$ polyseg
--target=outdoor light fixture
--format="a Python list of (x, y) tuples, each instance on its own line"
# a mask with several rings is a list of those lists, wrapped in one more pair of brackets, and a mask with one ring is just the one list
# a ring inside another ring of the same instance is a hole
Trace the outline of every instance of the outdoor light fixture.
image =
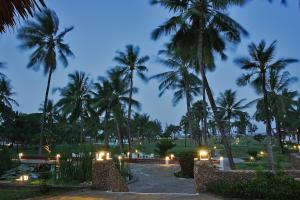
[(121, 161), (122, 160), (122, 156), (118, 156), (118, 160)]
[(254, 159), (254, 157), (252, 156), (250, 156), (250, 160), (253, 161)]
[(18, 155), (20, 160), (22, 159), (23, 155), (23, 153), (19, 153)]
[(130, 155), (130, 152), (127, 152), (127, 156), (129, 159)]
[(19, 177), (20, 178), (15, 180), (19, 181), (24, 182), (29, 180), (29, 176), (27, 175), (23, 175)]
[(138, 153), (138, 150), (136, 148), (135, 153)]
[(263, 156), (265, 155), (265, 152), (264, 151), (260, 151), (260, 155)]
[(216, 146), (213, 147), (216, 151), (217, 147)]
[(167, 156), (165, 158), (165, 164), (168, 165), (169, 164), (170, 158), (171, 157)]
[(220, 158), (220, 170), (224, 171), (224, 157), (222, 155)]
[(101, 151), (103, 152), (97, 152), (96, 155), (96, 161), (103, 161), (104, 160), (105, 152)]
[(110, 153), (108, 151), (106, 154), (106, 160), (111, 160), (113, 158), (110, 158)]
[(171, 154), (170, 157), (171, 161), (172, 160), (175, 158), (174, 154)]
[(206, 150), (200, 150), (199, 153), (200, 160), (209, 160), (209, 152)]
[(61, 155), (59, 154), (58, 155), (57, 153), (56, 158), (58, 161), (61, 157)]

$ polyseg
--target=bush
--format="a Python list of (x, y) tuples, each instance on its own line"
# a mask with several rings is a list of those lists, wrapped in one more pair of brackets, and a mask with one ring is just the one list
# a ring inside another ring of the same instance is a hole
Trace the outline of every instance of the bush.
[(72, 158), (72, 151), (71, 152), (71, 149), (69, 153), (65, 152), (62, 154), (60, 161), (60, 178), (65, 181), (80, 181), (78, 182), (90, 181), (92, 176), (92, 161), (95, 150), (86, 146), (82, 146), (79, 150), (78, 152), (73, 152), (74, 153), (76, 153), (80, 155), (80, 156), (76, 158)]
[(255, 159), (259, 158), (258, 157), (258, 151), (254, 150), (249, 150), (248, 153), (248, 155), (254, 158)]
[(207, 187), (208, 191), (225, 197), (232, 198), (257, 199), (278, 200), (286, 200), (284, 199), (294, 200), (299, 199), (300, 191), (300, 183), (296, 181), (292, 178), (285, 175), (281, 173), (275, 174), (268, 172), (258, 172), (256, 176), (252, 179), (248, 181), (244, 181), (240, 180), (231, 182), (224, 180), (219, 180), (215, 182), (210, 183)]
[(8, 148), (4, 147), (2, 148), (1, 146), (0, 151), (0, 162), (1, 160), (0, 169), (0, 175), (4, 173), (6, 171), (10, 169), (13, 165), (12, 161), (11, 160), (11, 154)]
[(197, 153), (193, 151), (186, 151), (177, 155), (179, 163), (181, 168), (181, 172), (177, 173), (177, 175), (182, 177), (193, 178), (194, 176), (194, 158), (197, 157)]
[(162, 157), (165, 157), (170, 149), (171, 149), (177, 145), (175, 144), (174, 144), (172, 140), (165, 138), (161, 138), (163, 139), (160, 139), (159, 143), (156, 144), (156, 147), (155, 152), (159, 154), (161, 158)]

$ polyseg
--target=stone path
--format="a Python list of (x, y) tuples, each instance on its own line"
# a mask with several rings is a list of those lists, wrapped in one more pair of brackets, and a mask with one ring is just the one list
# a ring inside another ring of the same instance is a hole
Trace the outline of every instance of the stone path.
[(206, 194), (201, 194), (197, 195), (193, 194), (163, 194), (155, 193), (157, 194), (150, 193), (152, 194), (146, 193), (119, 193), (103, 192), (87, 190), (85, 191), (79, 191), (67, 193), (63, 195), (52, 197), (44, 198), (46, 197), (40, 198), (34, 198), (34, 200), (220, 200), (222, 199)]
[(148, 193), (180, 193), (193, 194), (195, 193), (194, 188), (194, 183), (193, 179), (176, 178), (173, 173), (180, 171), (180, 165), (171, 165), (149, 164), (130, 164), (130, 168), (132, 173), (134, 177), (137, 177), (137, 181), (133, 183), (129, 184), (129, 192)]

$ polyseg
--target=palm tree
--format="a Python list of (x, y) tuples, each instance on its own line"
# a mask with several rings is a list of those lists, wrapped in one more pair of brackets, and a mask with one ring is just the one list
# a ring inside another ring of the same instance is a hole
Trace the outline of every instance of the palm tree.
[(297, 61), (298, 60), (292, 59), (279, 59), (274, 61), (275, 51), (276, 45), (276, 41), (270, 44), (270, 46), (266, 46), (265, 41), (261, 41), (258, 45), (252, 43), (248, 46), (248, 50), (250, 58), (246, 57), (237, 59), (236, 62), (241, 68), (247, 72), (239, 78), (237, 82), (239, 86), (244, 86), (250, 83), (254, 86), (258, 93), (263, 93), (263, 101), (264, 119), (266, 126), (266, 130), (268, 141), (267, 149), (268, 153), (268, 165), (271, 170), (274, 166), (273, 156), (272, 143), (272, 130), (271, 123), (270, 102), (268, 96), (267, 86), (268, 76), (271, 70), (278, 70), (282, 69), (288, 65)]
[(231, 135), (231, 123), (232, 118), (236, 118), (239, 117), (242, 112), (242, 110), (246, 109), (248, 107), (247, 103), (245, 106), (244, 103), (246, 100), (247, 99), (243, 99), (237, 100), (237, 96), (236, 91), (233, 91), (230, 89), (224, 91), (224, 93), (220, 93), (220, 97), (217, 100), (218, 107), (220, 115), (220, 118), (225, 121), (228, 122), (229, 130), (229, 134)]
[(197, 67), (201, 74), (203, 85), (207, 94), (210, 104), (223, 139), (223, 143), (228, 157), (231, 169), (235, 168), (230, 147), (225, 134), (224, 125), (221, 120), (217, 117), (218, 110), (210, 87), (206, 75), (205, 69), (209, 66), (214, 66), (214, 54), (216, 53), (220, 55), (222, 59), (226, 59), (225, 51), (227, 42), (238, 43), (241, 39), (241, 34), (247, 35), (247, 32), (235, 21), (226, 13), (228, 7), (236, 5), (239, 6), (243, 5), (247, 1), (243, 0), (183, 0), (175, 0), (171, 1), (167, 0), (151, 0), (152, 4), (159, 4), (175, 14), (175, 15), (168, 20), (162, 25), (157, 28), (152, 34), (152, 38), (156, 40), (164, 34), (167, 35), (171, 35), (171, 46), (189, 54), (194, 58)]
[[(207, 104), (202, 101), (196, 101), (192, 106), (192, 110), (193, 118), (195, 122), (195, 128), (198, 132), (198, 138), (197, 138), (199, 147), (200, 146), (203, 145), (203, 146), (207, 145), (207, 129), (205, 128), (206, 124), (206, 122), (205, 122), (208, 115), (207, 108)], [(202, 128), (200, 131), (200, 122), (202, 124)]]
[(177, 105), (184, 97), (186, 99), (186, 103), (188, 122), (188, 134), (192, 135), (192, 121), (191, 104), (193, 100), (193, 97), (199, 95), (201, 92), (201, 87), (202, 83), (200, 79), (194, 74), (189, 71), (189, 68), (191, 68), (191, 63), (183, 58), (179, 55), (174, 52), (166, 51), (162, 51), (161, 53), (165, 54), (167, 58), (165, 59), (159, 59), (159, 62), (172, 70), (165, 72), (153, 76), (149, 79), (157, 79), (160, 81), (159, 90), (160, 90), (159, 97), (161, 97), (165, 92), (165, 91), (170, 89), (175, 90), (173, 100), (173, 106)]
[(36, 9), (40, 10), (40, 6), (45, 7), (46, 6), (44, 2), (44, 0), (21, 0), (23, 1), (15, 0), (0, 0), (0, 6), (1, 4), (0, 11), (0, 33), (6, 32), (5, 31), (7, 27), (13, 27), (16, 23), (16, 18), (19, 17), (23, 19), (25, 19), (30, 15), (32, 16), (34, 12)]
[(33, 52), (30, 57), (30, 60), (27, 66), (28, 68), (32, 68), (38, 70), (41, 65), (43, 66), (45, 75), (48, 74), (48, 79), (44, 102), (44, 106), (42, 126), (40, 136), (39, 153), (40, 155), (42, 151), (43, 141), (43, 137), (44, 125), (46, 121), (46, 111), (51, 80), (52, 74), (57, 68), (57, 59), (59, 59), (65, 67), (68, 66), (68, 62), (67, 57), (74, 56), (68, 44), (64, 43), (64, 36), (74, 28), (72, 27), (66, 28), (65, 30), (59, 33), (59, 20), (55, 12), (49, 9), (45, 9), (34, 18), (37, 20), (27, 22), (18, 32), (17, 38), (21, 40), (22, 43), (21, 48), (33, 50)]
[[(106, 89), (109, 91), (106, 94), (104, 102), (107, 104), (101, 109), (106, 109), (113, 114), (114, 120), (116, 127), (116, 132), (117, 132), (120, 149), (120, 152), (123, 152), (124, 147), (123, 140), (123, 135), (121, 131), (122, 125), (123, 127), (124, 115), (124, 107), (129, 104), (129, 100), (131, 103), (133, 107), (139, 108), (140, 106), (139, 102), (133, 99), (129, 99), (128, 95), (132, 89), (128, 88), (128, 84), (123, 80), (122, 75), (122, 71), (121, 71), (117, 68), (108, 71), (108, 79), (103, 79), (103, 84), (107, 84), (108, 85), (103, 87), (110, 87)], [(138, 90), (134, 87), (133, 86), (132, 91), (134, 93)], [(101, 105), (101, 101), (100, 104), (98, 105)]]
[(13, 99), (13, 96), (16, 94), (12, 91), (13, 89), (10, 83), (10, 82), (7, 78), (3, 77), (0, 77), (0, 113), (2, 113), (5, 107), (12, 108), (12, 106), (13, 104), (17, 106), (19, 106), (18, 105), (17, 101)]
[(139, 57), (139, 53), (140, 51), (139, 47), (135, 47), (132, 45), (128, 45), (126, 46), (126, 50), (125, 52), (119, 51), (117, 51), (117, 56), (113, 60), (117, 61), (120, 66), (118, 66), (120, 69), (123, 75), (125, 75), (125, 80), (128, 80), (130, 85), (129, 100), (128, 106), (127, 125), (128, 143), (129, 147), (129, 151), (131, 151), (131, 121), (132, 103), (131, 103), (133, 92), (133, 87), (134, 73), (143, 80), (146, 81), (146, 77), (144, 73), (148, 71), (147, 66), (146, 68), (145, 63), (149, 60), (149, 56), (145, 56)]
[(112, 109), (112, 105), (111, 98), (113, 94), (113, 87), (112, 89), (110, 82), (107, 80), (105, 80), (101, 83), (95, 83), (94, 87), (96, 91), (92, 91), (93, 96), (92, 101), (92, 107), (93, 107), (97, 110), (99, 115), (101, 115), (104, 111), (104, 144), (106, 149), (110, 148), (109, 147), (109, 120), (111, 116)]
[(56, 105), (59, 109), (64, 115), (68, 116), (71, 123), (75, 123), (76, 121), (80, 120), (81, 129), (80, 140), (81, 145), (84, 141), (83, 135), (84, 133), (84, 119), (88, 117), (89, 105), (91, 97), (90, 88), (90, 84), (89, 79), (84, 72), (80, 72), (76, 71), (75, 73), (69, 75), (70, 82), (68, 83), (66, 87), (59, 89), (60, 91), (61, 98), (57, 103)]

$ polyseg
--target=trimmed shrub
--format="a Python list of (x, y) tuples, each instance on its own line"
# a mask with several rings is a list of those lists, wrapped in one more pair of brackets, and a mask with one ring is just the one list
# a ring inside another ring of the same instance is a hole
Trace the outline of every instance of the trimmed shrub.
[(207, 187), (208, 191), (225, 197), (232, 198), (255, 199), (280, 200), (287, 200), (285, 199), (294, 200), (299, 199), (300, 193), (300, 183), (294, 180), (293, 178), (286, 176), (282, 173), (275, 174), (268, 172), (258, 172), (256, 176), (252, 179), (248, 181), (241, 181), (230, 182), (226, 180), (219, 180), (215, 182), (210, 183)]
[(161, 138), (163, 139), (160, 139), (159, 143), (156, 144), (156, 147), (155, 152), (159, 154), (161, 158), (162, 157), (165, 157), (170, 149), (171, 149), (177, 145), (175, 144), (174, 144), (172, 140), (165, 138)]
[(1, 147), (0, 150), (0, 162), (1, 160), (0, 169), (0, 175), (1, 175), (6, 171), (10, 169), (13, 165), (13, 164), (11, 160), (11, 154), (8, 148), (4, 147)]
[(197, 153), (194, 151), (186, 151), (177, 155), (178, 160), (181, 168), (181, 172), (177, 173), (177, 175), (182, 177), (193, 178), (194, 176), (194, 158), (197, 157)]

